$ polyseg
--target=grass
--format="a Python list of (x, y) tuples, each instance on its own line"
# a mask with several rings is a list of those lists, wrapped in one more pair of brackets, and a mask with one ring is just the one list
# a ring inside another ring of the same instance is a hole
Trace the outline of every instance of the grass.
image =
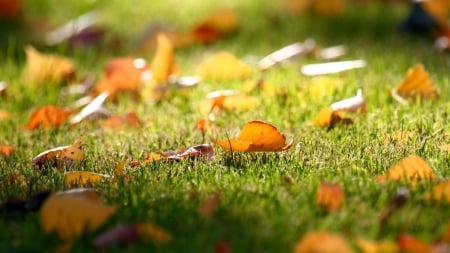
[[(311, 230), (324, 230), (336, 232), (351, 240), (360, 237), (377, 240), (394, 240), (399, 233), (410, 233), (427, 242), (438, 239), (450, 220), (447, 205), (426, 203), (421, 199), (434, 183), (426, 182), (410, 188), (410, 196), (404, 208), (394, 213), (383, 228), (379, 222), (379, 214), (389, 203), (402, 183), (379, 184), (373, 179), (410, 153), (424, 157), (442, 179), (450, 176), (450, 155), (436, 147), (440, 144), (449, 142), (449, 86), (449, 55), (433, 51), (431, 41), (397, 33), (396, 28), (407, 12), (404, 6), (350, 5), (344, 16), (337, 18), (323, 18), (307, 15), (292, 17), (284, 14), (269, 4), (249, 0), (229, 1), (241, 18), (240, 29), (236, 35), (208, 46), (194, 46), (175, 52), (183, 74), (191, 74), (202, 55), (224, 49), (245, 59), (262, 56), (286, 44), (312, 37), (321, 45), (345, 44), (350, 49), (346, 59), (363, 58), (369, 63), (365, 69), (339, 74), (346, 82), (342, 88), (318, 101), (299, 101), (298, 92), (309, 83), (310, 78), (299, 75), (298, 69), (301, 64), (317, 61), (309, 57), (304, 57), (264, 73), (264, 77), (286, 95), (264, 99), (260, 108), (244, 112), (230, 112), (220, 115), (217, 122), (222, 130), (215, 136), (207, 136), (206, 141), (229, 134), (235, 135), (246, 121), (258, 119), (272, 123), (290, 138), (295, 138), (295, 147), (283, 153), (230, 154), (216, 147), (216, 160), (173, 163), (151, 163), (130, 170), (135, 180), (117, 185), (105, 184), (96, 186), (108, 202), (120, 205), (119, 210), (99, 231), (104, 231), (120, 223), (150, 222), (171, 232), (174, 240), (165, 246), (142, 240), (126, 248), (129, 252), (212, 252), (220, 239), (229, 242), (232, 252), (290, 252), (298, 239)], [(21, 80), (21, 72), (24, 66), (23, 40), (12, 35), (0, 53), (0, 78), (10, 82), (7, 95), (1, 98), (0, 107), (14, 115), (11, 120), (0, 121), (0, 143), (8, 143), (16, 148), (16, 152), (7, 158), (0, 157), (0, 172), (3, 176), (18, 170), (34, 182), (26, 193), (17, 186), (0, 190), (1, 201), (15, 196), (23, 197), (46, 190), (55, 191), (65, 189), (60, 173), (52, 171), (42, 176), (33, 169), (31, 161), (34, 156), (47, 149), (68, 144), (84, 134), (86, 159), (74, 169), (111, 173), (118, 161), (142, 160), (150, 151), (167, 150), (202, 143), (202, 135), (192, 128), (200, 116), (196, 103), (210, 90), (240, 88), (241, 81), (203, 83), (187, 94), (180, 92), (156, 105), (134, 100), (124, 95), (117, 104), (108, 103), (107, 107), (113, 112), (121, 114), (131, 110), (135, 110), (144, 122), (144, 127), (115, 131), (103, 130), (99, 123), (85, 124), (72, 128), (65, 126), (58, 130), (21, 131), (33, 108), (50, 103), (66, 107), (70, 99), (60, 96), (60, 89), (50, 88), (34, 90)], [(63, 46), (53, 49), (41, 47), (43, 51), (52, 51), (67, 55), (74, 60), (81, 75), (91, 72), (99, 76), (106, 61), (115, 56), (128, 55), (128, 42), (152, 20), (165, 20), (180, 27), (190, 27), (201, 16), (221, 5), (217, 0), (205, 4), (201, 1), (144, 1), (131, 4), (124, 1), (81, 1), (62, 4), (53, 0), (30, 1), (25, 1), (29, 16), (40, 17), (47, 15), (52, 22), (60, 23), (93, 7), (100, 9), (110, 30), (124, 37), (126, 48), (115, 51), (99, 48), (92, 50), (69, 50)], [(23, 214), (2, 213), (0, 237), (2, 252), (47, 252), (59, 244), (55, 235), (42, 234), (38, 212), (28, 212)], [(403, 79), (407, 69), (422, 61), (443, 97), (438, 101), (400, 106), (388, 97), (386, 90), (393, 87)], [(355, 124), (328, 130), (309, 126), (310, 122), (320, 109), (335, 101), (354, 95), (358, 87), (362, 87), (367, 98), (368, 114), (355, 117)], [(315, 193), (321, 180), (337, 182), (343, 186), (346, 196), (345, 204), (341, 212), (326, 213), (315, 205)], [(216, 192), (221, 192), (221, 200), (214, 217), (209, 220), (198, 216), (197, 209), (207, 196)], [(415, 135), (404, 145), (383, 141), (392, 131), (414, 130)], [(98, 231), (76, 240), (73, 252), (94, 252), (91, 241)], [(284, 176), (291, 177), (295, 184), (284, 183)], [(141, 54), (149, 60), (152, 52)], [(252, 78), (257, 79), (262, 74), (255, 74)]]

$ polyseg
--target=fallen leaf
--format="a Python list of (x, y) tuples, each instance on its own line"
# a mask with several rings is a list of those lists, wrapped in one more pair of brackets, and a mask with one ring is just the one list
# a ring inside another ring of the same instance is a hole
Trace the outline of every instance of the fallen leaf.
[(434, 201), (443, 203), (450, 204), (450, 180), (446, 180), (441, 182), (435, 186), (433, 188), (429, 193), (425, 195), (424, 199), (428, 201)]
[(356, 244), (360, 249), (362, 253), (396, 253), (400, 252), (399, 246), (398, 246), (396, 242), (390, 241), (385, 241), (377, 242), (368, 240), (360, 237), (356, 239)]
[(340, 123), (346, 125), (353, 123), (352, 119), (346, 118), (345, 117), (345, 112), (341, 110), (335, 111), (330, 107), (325, 107), (327, 108), (322, 109), (317, 116), (313, 119), (312, 124), (317, 126), (324, 127), (333, 128), (336, 124)]
[(416, 134), (415, 133), (414, 131), (397, 131), (390, 133), (384, 140), (384, 144), (388, 144), (393, 142), (399, 145), (403, 145)]
[(420, 157), (415, 155), (411, 155), (403, 159), (392, 167), (385, 173), (376, 177), (376, 181), (383, 182), (389, 180), (406, 180), (413, 183), (413, 184), (420, 180), (428, 180), (435, 179), (436, 175), (429, 165), (428, 165), (424, 159)]
[(354, 251), (350, 247), (345, 239), (338, 235), (329, 232), (323, 231), (313, 231), (303, 236), (296, 244), (293, 252), (296, 253), (332, 253), (330, 252), (337, 253), (350, 253)]
[(184, 159), (192, 158), (196, 158), (201, 157), (199, 158), (214, 159), (214, 150), (212, 144), (199, 144), (201, 145), (194, 146), (187, 149), (181, 149), (177, 151), (155, 152), (150, 152), (145, 159), (143, 163), (148, 163), (161, 160), (168, 161), (180, 161)]
[(96, 173), (92, 172), (84, 171), (72, 171), (68, 172), (64, 172), (64, 184), (67, 188), (75, 186), (82, 187), (91, 186), (104, 181), (105, 180), (111, 179), (113, 178), (109, 175)]
[(72, 116), (69, 120), (69, 122), (72, 126), (79, 123), (86, 119), (96, 118), (103, 117), (108, 117), (110, 116), (110, 112), (106, 109), (105, 109), (103, 105), (106, 100), (109, 96), (109, 92), (104, 92), (93, 98), (95, 99), (90, 100), (91, 98), (89, 97), (90, 102), (77, 114)]
[(121, 92), (128, 91), (137, 94), (142, 85), (145, 78), (145, 74), (148, 73), (149, 74), (150, 69), (146, 61), (141, 58), (124, 57), (120, 58), (114, 58), (108, 62), (104, 69), (105, 78), (97, 82), (96, 89), (97, 93), (102, 93), (106, 92), (114, 98)]
[(172, 239), (172, 235), (165, 230), (152, 224), (146, 223), (137, 223), (136, 226), (139, 236), (144, 240), (150, 240), (154, 243), (159, 245), (161, 244), (165, 244), (169, 243)]
[(104, 123), (104, 127), (109, 128), (116, 129), (126, 125), (127, 126), (134, 127), (138, 127), (142, 124), (140, 120), (135, 112), (130, 112), (126, 114), (121, 116), (117, 115), (114, 115), (108, 118)]
[(176, 65), (174, 53), (174, 49), (172, 43), (169, 39), (165, 34), (158, 34), (157, 39), (157, 46), (155, 55), (151, 64), (152, 72), (151, 78), (146, 82), (143, 93), (144, 97), (148, 99), (152, 99), (157, 101), (161, 99), (164, 95), (168, 87), (169, 76), (173, 74), (178, 71)]
[(215, 145), (216, 144), (229, 151), (259, 152), (260, 151), (264, 152), (271, 151), (282, 151), (287, 150), (293, 145), (293, 140), (286, 144), (286, 137), (281, 133), (280, 133), (276, 127), (268, 123), (261, 121), (251, 121), (245, 124), (238, 138), (215, 141)]
[(39, 108), (33, 111), (27, 123), (22, 128), (28, 130), (33, 130), (38, 128), (43, 129), (54, 128), (58, 128), (63, 125), (72, 113), (72, 112), (65, 109), (57, 107), (53, 105), (47, 105)]
[(416, 64), (413, 68), (409, 69), (406, 78), (398, 85), (396, 89), (392, 89), (390, 93), (393, 98), (402, 104), (406, 104), (408, 99), (416, 100), (420, 97), (422, 99), (427, 99), (436, 100), (439, 98), (439, 94), (436, 88), (433, 84), (427, 72), (422, 64)]
[(345, 194), (342, 188), (339, 184), (335, 184), (324, 181), (322, 181), (319, 186), (316, 195), (316, 201), (317, 205), (329, 211), (330, 211), (334, 212), (340, 210), (345, 199)]
[(308, 39), (304, 43), (300, 42), (293, 43), (275, 51), (264, 57), (258, 62), (258, 66), (260, 70), (265, 70), (278, 64), (288, 60), (298, 55), (311, 53), (315, 48), (315, 44), (314, 40)]
[(434, 252), (432, 246), (429, 244), (419, 240), (411, 235), (407, 234), (399, 234), (397, 237), (397, 243), (401, 252), (416, 253), (432, 253)]
[(362, 90), (358, 89), (357, 95), (346, 99), (341, 100), (332, 104), (331, 107), (333, 111), (338, 111), (343, 110), (341, 111), (356, 112), (366, 112), (367, 109), (365, 100), (362, 94)]
[(7, 144), (0, 144), (0, 155), (4, 156), (5, 157), (6, 157), (12, 154), (15, 150), (16, 149), (12, 146)]
[(59, 238), (66, 241), (69, 241), (78, 237), (87, 231), (94, 231), (104, 224), (112, 214), (116, 213), (117, 207), (104, 204), (99, 195), (93, 189), (87, 189), (81, 188), (76, 190), (59, 192), (51, 195), (44, 203), (41, 208), (40, 213), (41, 224), (44, 231), (46, 233), (56, 232)]
[(304, 65), (301, 69), (301, 73), (308, 76), (313, 76), (322, 75), (333, 74), (341, 72), (365, 67), (367, 63), (363, 60), (351, 60), (349, 61), (341, 61), (321, 63)]
[(243, 79), (247, 78), (251, 75), (252, 69), (250, 66), (243, 62), (230, 53), (225, 51), (220, 51), (208, 57), (201, 62), (198, 66), (197, 71), (197, 75), (207, 80), (222, 81), (238, 79)]
[(54, 148), (43, 152), (39, 154), (33, 158), (33, 165), (41, 170), (45, 164), (49, 164), (55, 167), (60, 170), (64, 168), (71, 168), (74, 163), (80, 162), (84, 159), (83, 142), (82, 138), (79, 138), (71, 145)]
[(24, 73), (25, 82), (33, 84), (52, 83), (58, 83), (63, 81), (67, 81), (73, 78), (75, 74), (75, 68), (72, 62), (69, 58), (51, 54), (43, 54), (39, 52), (31, 46), (25, 46), (26, 58), (26, 67)]
[(221, 196), (220, 193), (215, 193), (208, 196), (204, 203), (203, 203), (199, 206), (198, 211), (199, 215), (206, 218), (212, 218), (219, 205)]
[(214, 91), (207, 94), (206, 99), (200, 102), (200, 110), (203, 115), (207, 115), (212, 121), (211, 117), (215, 118), (215, 114), (222, 110), (236, 111), (240, 111), (249, 110), (255, 108), (260, 105), (260, 99), (256, 97), (250, 96), (237, 91), (231, 90), (217, 90), (219, 91)]
[(330, 96), (338, 89), (342, 87), (345, 82), (345, 80), (341, 78), (332, 77), (324, 76), (316, 76), (311, 79), (310, 83), (308, 83), (307, 87), (302, 90), (299, 94), (299, 98), (300, 102), (304, 103), (305, 106), (310, 104), (311, 102), (316, 103), (323, 101), (326, 98)]
[(190, 35), (192, 35), (195, 40), (204, 43), (210, 43), (217, 40), (222, 37), (226, 36), (236, 30), (238, 26), (238, 19), (234, 11), (227, 8), (217, 10), (200, 22), (190, 31)]

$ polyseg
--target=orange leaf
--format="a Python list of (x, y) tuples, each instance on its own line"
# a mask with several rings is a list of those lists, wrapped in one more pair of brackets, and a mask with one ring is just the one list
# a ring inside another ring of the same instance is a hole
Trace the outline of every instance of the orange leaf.
[(439, 94), (436, 88), (433, 84), (427, 72), (422, 64), (418, 64), (410, 69), (408, 71), (406, 78), (398, 85), (396, 89), (391, 90), (391, 95), (394, 99), (403, 104), (407, 103), (405, 99), (411, 99), (415, 100), (418, 98), (435, 100), (439, 98)]
[(238, 20), (236, 14), (232, 10), (224, 8), (216, 11), (202, 21), (193, 28), (191, 32), (192, 36), (198, 41), (205, 43), (209, 43), (214, 41), (236, 30), (238, 25)]
[(332, 107), (328, 107), (321, 110), (318, 115), (314, 118), (312, 123), (317, 126), (324, 127), (334, 127), (337, 123), (350, 124), (352, 123), (352, 120), (344, 117), (345, 113), (345, 112), (341, 110), (337, 111), (333, 111)]
[(207, 94), (207, 99), (200, 102), (200, 109), (203, 115), (207, 115), (211, 113), (215, 113), (221, 110), (227, 110), (238, 111), (249, 110), (258, 106), (259, 106), (260, 102), (259, 98), (251, 96), (232, 90), (217, 90), (219, 91), (214, 91)]
[(356, 241), (357, 246), (360, 248), (363, 253), (398, 253), (399, 249), (398, 245), (394, 242), (389, 241), (377, 242), (367, 240), (363, 238), (357, 238)]
[(442, 201), (442, 203), (445, 203), (450, 204), (450, 180), (446, 180), (434, 186), (434, 187), (431, 192), (426, 195), (425, 195), (424, 199), (428, 201), (432, 200), (437, 201)]
[(219, 206), (220, 198), (221, 197), (220, 193), (214, 193), (207, 197), (206, 201), (201, 205), (200, 205), (198, 209), (198, 213), (202, 216), (206, 218), (212, 218), (218, 206)]
[(343, 11), (346, 5), (347, 0), (316, 0), (312, 1), (312, 9), (316, 14), (324, 16), (336, 16), (340, 15)]
[(80, 162), (84, 159), (83, 142), (82, 138), (79, 138), (71, 145), (54, 148), (43, 152), (39, 154), (33, 158), (33, 165), (40, 169), (46, 164), (49, 163), (53, 166), (56, 166), (57, 169), (63, 169), (64, 167), (69, 168), (76, 162)]
[(0, 144), (0, 155), (2, 155), (6, 157), (12, 154), (14, 151), (15, 150), (14, 147), (11, 146), (6, 144)]
[(110, 128), (114, 129), (119, 128), (125, 125), (129, 126), (138, 127), (142, 124), (140, 120), (135, 112), (130, 112), (122, 116), (114, 115), (107, 119), (104, 123), (104, 127)]
[(64, 57), (51, 54), (42, 54), (35, 49), (31, 46), (27, 46), (25, 49), (26, 55), (26, 60), (27, 64), (25, 69), (24, 76), (25, 80), (30, 83), (35, 84), (40, 84), (45, 82), (56, 83), (69, 80), (75, 75), (75, 69), (73, 64), (70, 59)]
[(302, 237), (300, 241), (298, 241), (294, 249), (294, 253), (311, 253), (315, 252), (332, 253), (330, 252), (337, 253), (350, 253), (354, 251), (350, 247), (345, 239), (338, 235), (331, 233), (323, 231), (315, 231), (307, 234)]
[(233, 151), (256, 152), (261, 151), (265, 152), (270, 151), (283, 151), (288, 149), (293, 145), (293, 140), (286, 144), (286, 137), (281, 133), (280, 133), (276, 127), (268, 123), (260, 121), (250, 121), (244, 125), (242, 131), (237, 139), (228, 139), (217, 141), (214, 143), (229, 151)]
[(172, 43), (169, 39), (165, 34), (158, 34), (157, 39), (157, 46), (155, 55), (151, 64), (152, 71), (152, 75), (149, 81), (145, 84), (146, 86), (143, 95), (147, 98), (158, 100), (162, 98), (166, 91), (168, 87), (168, 82), (169, 76), (177, 71), (177, 67), (175, 61), (174, 51)]
[(137, 93), (139, 90), (143, 81), (143, 77), (144, 73), (149, 71), (149, 67), (145, 60), (140, 58), (123, 57), (113, 59), (108, 62), (104, 69), (105, 77), (104, 79), (97, 82), (96, 87), (96, 91), (99, 93), (108, 92), (108, 94), (114, 97), (120, 92), (129, 91)]
[(339, 184), (327, 183), (329, 182), (322, 181), (319, 186), (316, 196), (316, 204), (324, 208), (329, 211), (338, 211), (342, 206), (343, 202), (345, 198), (345, 195), (343, 190)]
[(106, 179), (111, 179), (112, 177), (108, 175), (95, 173), (86, 171), (72, 171), (68, 172), (64, 172), (64, 183), (65, 187), (71, 187), (75, 185), (82, 187), (91, 186), (101, 182)]
[(401, 234), (397, 236), (397, 242), (401, 252), (416, 253), (433, 253), (434, 251), (431, 245), (427, 244), (428, 243), (423, 242), (412, 236), (407, 234)]
[(39, 128), (43, 129), (52, 128), (58, 128), (65, 123), (68, 118), (71, 114), (71, 112), (65, 109), (61, 108), (51, 105), (47, 105), (37, 109), (32, 113), (30, 118), (26, 125), (23, 126), (24, 129), (29, 130), (33, 130)]
[(252, 69), (250, 66), (240, 60), (230, 53), (225, 51), (221, 51), (214, 54), (203, 60), (199, 65), (197, 69), (197, 74), (203, 78), (210, 80), (221, 81), (237, 79), (243, 79), (247, 78), (251, 75)]
[(428, 180), (437, 178), (434, 172), (422, 157), (412, 155), (405, 158), (393, 166), (388, 171), (381, 175), (377, 176), (376, 181), (382, 182), (388, 180), (406, 180), (415, 183), (419, 180), (426, 179)]
[(112, 214), (116, 213), (117, 207), (105, 205), (98, 194), (91, 189), (81, 189), (83, 188), (74, 190), (55, 193), (48, 198), (47, 199), (42, 206), (40, 212), (41, 224), (45, 233), (57, 232), (58, 237), (66, 241), (69, 241), (80, 236), (86, 231), (94, 231), (105, 223)]

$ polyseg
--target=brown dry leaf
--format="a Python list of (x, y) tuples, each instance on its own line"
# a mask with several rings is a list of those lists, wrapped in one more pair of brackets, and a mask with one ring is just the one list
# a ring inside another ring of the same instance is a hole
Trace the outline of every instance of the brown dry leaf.
[(8, 156), (12, 154), (15, 150), (16, 149), (12, 146), (7, 144), (0, 144), (0, 155), (7, 157)]
[(3, 120), (9, 119), (11, 116), (9, 112), (5, 110), (0, 109), (0, 121)]
[(441, 182), (435, 186), (433, 188), (429, 193), (425, 195), (424, 199), (428, 201), (434, 201), (443, 203), (450, 204), (450, 180), (446, 180), (442, 182)]
[(406, 78), (398, 85), (396, 89), (392, 89), (390, 93), (393, 98), (402, 104), (406, 104), (408, 99), (416, 100), (420, 97), (422, 99), (427, 99), (436, 100), (439, 98), (439, 94), (436, 88), (433, 84), (430, 78), (423, 65), (424, 64), (419, 64), (408, 70)]
[(43, 129), (54, 128), (58, 128), (64, 124), (71, 114), (72, 112), (65, 109), (57, 107), (53, 105), (47, 105), (39, 108), (33, 111), (28, 122), (22, 128), (28, 130), (33, 130), (38, 128)]
[(415, 155), (411, 155), (403, 159), (392, 167), (387, 171), (383, 174), (376, 177), (376, 181), (383, 182), (389, 180), (406, 180), (413, 183), (413, 184), (420, 180), (431, 180), (436, 178), (436, 174), (434, 172), (424, 159), (420, 157)]
[(39, 154), (33, 158), (33, 165), (40, 169), (46, 164), (50, 164), (60, 170), (66, 168), (72, 167), (74, 163), (80, 162), (84, 159), (83, 142), (81, 137), (71, 145), (54, 148), (43, 152)]
[(144, 98), (152, 99), (157, 101), (161, 99), (164, 95), (168, 87), (168, 82), (169, 76), (177, 72), (178, 72), (175, 60), (174, 49), (172, 43), (168, 37), (164, 34), (158, 34), (157, 39), (157, 46), (155, 55), (151, 64), (152, 72), (151, 78), (145, 83), (143, 94)]
[(201, 21), (190, 31), (190, 35), (197, 41), (205, 43), (210, 43), (215, 41), (233, 32), (237, 29), (238, 25), (238, 20), (237, 16), (233, 10), (226, 8), (222, 8), (224, 9), (219, 9)]
[(137, 94), (143, 82), (143, 77), (145, 73), (149, 73), (149, 67), (145, 60), (141, 58), (124, 57), (120, 58), (114, 58), (108, 62), (104, 69), (105, 78), (97, 82), (96, 87), (97, 93), (101, 93), (106, 92), (114, 98), (119, 92), (128, 91), (132, 92)]
[(197, 74), (204, 79), (218, 81), (222, 81), (248, 78), (251, 74), (253, 68), (241, 61), (229, 52), (224, 51), (220, 51), (208, 57), (202, 61), (199, 65), (197, 69)]
[(401, 252), (416, 253), (434, 253), (433, 247), (429, 244), (419, 240), (411, 235), (407, 234), (399, 234), (397, 237), (397, 243)]
[(403, 145), (416, 134), (415, 133), (414, 131), (396, 131), (391, 133), (384, 139), (384, 144), (388, 144), (392, 142), (394, 142), (399, 145)]
[(116, 129), (124, 126), (137, 127), (141, 126), (142, 123), (135, 112), (130, 112), (126, 114), (121, 116), (117, 115), (114, 115), (109, 118), (104, 122), (103, 126), (106, 128)]
[(41, 208), (40, 212), (41, 224), (44, 231), (46, 233), (56, 232), (60, 239), (66, 241), (70, 241), (80, 236), (86, 231), (94, 231), (104, 224), (108, 219), (108, 218), (116, 212), (117, 207), (104, 204), (99, 195), (91, 189), (85, 189), (81, 188), (75, 190), (59, 192), (51, 195), (45, 202)]
[(212, 218), (219, 205), (220, 201), (221, 195), (220, 193), (215, 193), (208, 196), (204, 203), (199, 206), (198, 211), (199, 215), (206, 218)]
[(313, 119), (312, 124), (318, 126), (331, 128), (335, 126), (336, 124), (341, 123), (345, 125), (347, 125), (353, 123), (352, 119), (346, 118), (345, 117), (345, 112), (341, 110), (337, 111), (332, 111), (334, 110), (330, 107), (325, 107), (327, 108), (322, 109), (317, 116)]
[(68, 172), (64, 172), (64, 184), (67, 188), (75, 186), (82, 187), (91, 186), (102, 182), (105, 180), (113, 179), (110, 175), (95, 173), (86, 171), (72, 171)]
[(335, 184), (324, 181), (322, 181), (319, 186), (317, 191), (316, 198), (316, 202), (318, 206), (322, 207), (327, 210), (333, 212), (337, 211), (341, 208), (343, 203), (345, 199), (345, 194), (342, 188), (339, 184)]
[(212, 144), (199, 144), (201, 145), (194, 146), (187, 149), (181, 149), (177, 151), (155, 152), (150, 152), (145, 159), (143, 163), (148, 163), (157, 161), (161, 160), (166, 161), (180, 161), (184, 159), (192, 158), (196, 158), (201, 157), (199, 158), (214, 159), (214, 150)]
[(356, 245), (360, 248), (362, 253), (396, 253), (400, 252), (399, 246), (398, 246), (396, 242), (390, 241), (375, 242), (362, 238), (357, 238), (356, 241)]
[(323, 231), (313, 231), (303, 236), (297, 243), (294, 249), (293, 253), (349, 253), (353, 252), (353, 251), (345, 239), (338, 235), (329, 232)]
[(27, 64), (24, 73), (24, 77), (26, 81), (32, 84), (41, 84), (45, 82), (52, 83), (56, 83), (69, 80), (74, 77), (75, 73), (75, 68), (72, 62), (69, 58), (51, 54), (43, 54), (39, 52), (31, 46), (25, 46), (26, 58)]
[(172, 235), (165, 230), (152, 224), (146, 223), (138, 223), (137, 225), (136, 223), (136, 228), (139, 235), (143, 240), (150, 240), (154, 243), (159, 245), (161, 244), (165, 244), (169, 243), (172, 239)]
[(293, 144), (293, 140), (286, 144), (286, 138), (284, 134), (280, 133), (276, 127), (268, 123), (261, 121), (250, 121), (245, 124), (238, 138), (219, 140), (214, 143), (229, 151), (257, 152), (261, 152), (282, 151), (288, 150)]

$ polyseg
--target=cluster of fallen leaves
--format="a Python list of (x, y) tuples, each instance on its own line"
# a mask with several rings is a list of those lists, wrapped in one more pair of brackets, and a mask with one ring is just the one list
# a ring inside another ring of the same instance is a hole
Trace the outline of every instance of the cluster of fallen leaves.
[[(294, 57), (305, 55), (327, 60), (342, 56), (345, 50), (341, 47), (321, 49), (311, 42), (297, 43), (286, 46), (262, 58), (255, 67), (226, 51), (219, 51), (207, 57), (200, 63), (192, 76), (179, 76), (180, 69), (176, 61), (176, 48), (193, 40), (208, 43), (234, 30), (237, 25), (237, 18), (228, 10), (221, 10), (186, 33), (178, 34), (161, 32), (157, 34), (154, 58), (149, 64), (144, 58), (125, 57), (111, 59), (104, 67), (104, 74), (95, 82), (86, 77), (80, 86), (70, 85), (63, 88), (72, 88), (84, 96), (74, 103), (65, 107), (45, 105), (35, 109), (23, 127), (23, 131), (35, 131), (39, 129), (57, 129), (67, 125), (73, 128), (103, 119), (103, 128), (140, 127), (145, 124), (133, 110), (123, 115), (112, 114), (106, 107), (107, 102), (119, 102), (120, 94), (129, 93), (140, 102), (158, 102), (165, 99), (171, 89), (201, 85), (201, 79), (220, 83), (229, 80), (239, 80), (243, 83), (242, 90), (219, 90), (210, 92), (199, 104), (202, 117), (194, 125), (205, 135), (215, 126), (224, 138), (172, 151), (150, 151), (142, 161), (133, 161), (127, 166), (134, 167), (140, 164), (159, 162), (177, 162), (182, 160), (215, 159), (214, 147), (218, 146), (229, 152), (279, 152), (289, 150), (294, 143), (293, 139), (287, 141), (285, 135), (271, 124), (260, 120), (253, 120), (245, 123), (238, 137), (227, 136), (226, 131), (215, 125), (215, 120), (223, 110), (231, 111), (248, 110), (261, 105), (260, 98), (250, 94), (257, 89), (267, 99), (279, 91), (265, 80), (255, 82), (251, 79), (263, 71), (268, 71)], [(119, 206), (106, 204), (98, 193), (89, 187), (104, 183), (116, 183), (119, 177), (132, 181), (133, 174), (125, 171), (125, 163), (119, 162), (112, 175), (76, 170), (85, 158), (83, 138), (81, 137), (72, 144), (43, 151), (32, 160), (33, 165), (39, 172), (51, 167), (63, 175), (65, 188), (82, 187), (46, 195), (39, 209), (43, 232), (55, 233), (63, 243), (59, 251), (69, 251), (74, 241), (86, 232), (96, 231), (118, 210)], [(28, 45), (25, 49), (27, 62), (22, 81), (38, 88), (44, 85), (51, 85), (58, 88), (75, 79), (77, 72), (75, 64), (67, 57), (39, 52)], [(436, 182), (435, 186), (422, 199), (427, 202), (432, 201), (450, 203), (450, 180), (439, 178), (423, 158), (411, 154), (374, 179), (381, 183), (388, 181), (403, 181), (411, 188), (421, 181)], [(342, 85), (342, 79), (324, 76), (365, 67), (365, 60), (327, 62), (302, 66), (301, 73), (306, 76), (312, 76), (310, 85), (299, 92), (298, 97), (308, 97), (312, 102), (323, 101), (328, 93)], [(131, 244), (139, 238), (148, 239), (156, 243), (168, 243), (172, 238), (170, 233), (155, 225), (143, 222), (134, 224), (120, 224), (93, 239), (93, 246), (102, 249), (122, 244)], [(404, 80), (388, 92), (393, 99), (404, 105), (421, 100), (439, 100), (439, 93), (422, 64), (418, 64), (409, 70)], [(311, 121), (311, 125), (327, 128), (337, 127), (354, 123), (353, 115), (364, 115), (369, 109), (361, 89), (354, 96), (337, 101), (322, 109)], [(354, 238), (357, 246), (364, 252), (402, 252), (433, 252), (435, 248), (450, 244), (447, 233), (436, 243), (426, 243), (402, 233), (396, 242), (374, 242), (361, 238)], [(295, 252), (353, 252), (345, 238), (325, 231), (314, 231), (303, 236), (295, 247)], [(317, 191), (316, 202), (319, 207), (331, 212), (339, 212), (345, 204), (345, 190), (340, 184), (322, 181)], [(210, 196), (199, 209), (199, 216), (212, 217), (220, 201), (220, 193)], [(27, 184), (27, 177), (18, 173), (14, 173), (2, 179), (1, 188)], [(0, 143), (0, 156), (10, 156), (16, 149), (12, 146)], [(387, 208), (382, 216), (384, 223), (398, 206)], [(399, 141), (411, 136), (401, 131), (400, 136), (392, 135)], [(4, 111), (0, 120), (9, 118), (9, 113)]]

